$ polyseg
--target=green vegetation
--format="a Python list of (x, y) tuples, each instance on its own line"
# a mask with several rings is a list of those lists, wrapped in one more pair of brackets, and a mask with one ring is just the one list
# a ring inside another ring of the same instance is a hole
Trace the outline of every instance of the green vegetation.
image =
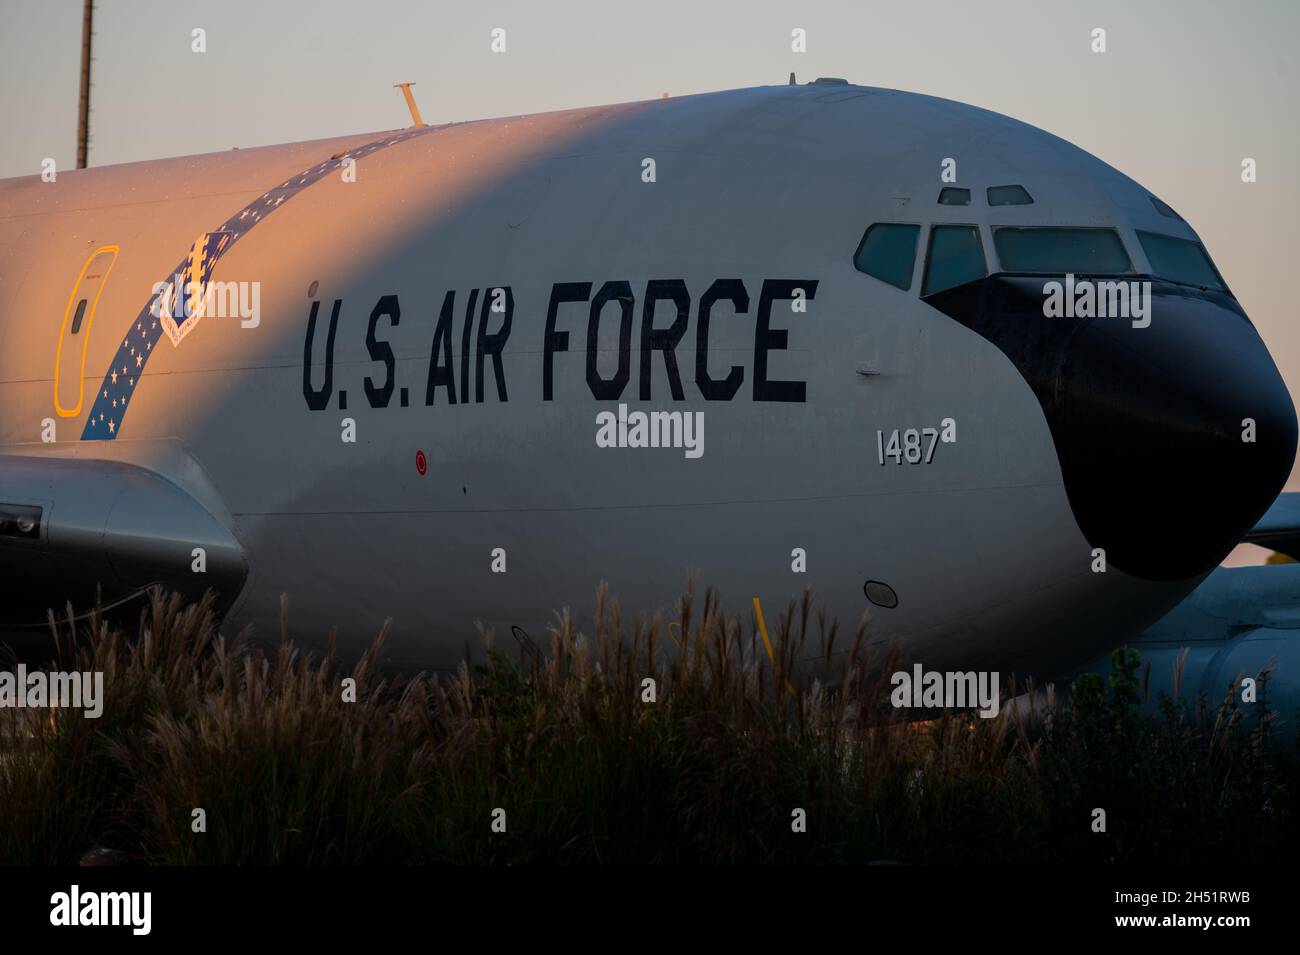
[[(1221, 704), (1164, 700), (1156, 719), (1139, 715), (1143, 681), (1133, 651), (1117, 650), (1110, 677), (1082, 676), (1066, 704), (1049, 691), (990, 720), (963, 714), (910, 723), (888, 704), (892, 654), (869, 652), (863, 628), (848, 641), (804, 600), (774, 621), (775, 668), (751, 626), (723, 618), (714, 594), (684, 596), (669, 629), (659, 616), (627, 626), (602, 588), (597, 597), (595, 632), (580, 636), (567, 612), (544, 650), (488, 651), (486, 665), (464, 666), (456, 677), (397, 677), (380, 669), (383, 635), (365, 658), (346, 671), (331, 657), (311, 660), (284, 642), (274, 654), (218, 635), (209, 606), (156, 595), (130, 638), (101, 621), (56, 626), (52, 669), (104, 672), (106, 705), (98, 721), (71, 710), (0, 709), (0, 862), (71, 864), (97, 848), (133, 863), (580, 863), (584, 864), (962, 862), (1087, 863), (1150, 862), (1222, 863), (1289, 862), (1297, 845), (1300, 787), (1295, 761), (1270, 736), (1271, 719), (1246, 721), (1230, 697)], [(507, 832), (491, 832), (492, 811), (505, 808)], [(791, 832), (793, 809), (806, 810), (807, 832)], [(343, 678), (355, 678), (358, 702), (343, 702)], [(195, 807), (206, 810), (206, 833), (190, 831)], [(1107, 833), (1091, 831), (1096, 807), (1106, 810)], [(657, 702), (642, 701), (646, 677), (656, 679)]]

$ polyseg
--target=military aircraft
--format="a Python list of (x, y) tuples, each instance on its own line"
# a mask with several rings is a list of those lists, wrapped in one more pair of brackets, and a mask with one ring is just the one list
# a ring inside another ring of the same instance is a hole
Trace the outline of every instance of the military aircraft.
[(542, 635), (559, 606), (588, 607), (602, 579), (629, 610), (671, 606), (691, 573), (744, 615), (754, 597), (777, 609), (806, 588), (848, 630), (868, 613), (868, 635), (931, 665), (1060, 677), (1194, 606), (1183, 631), (1152, 630), (1153, 650), (1197, 642), (1200, 678), (1213, 685), (1251, 638), (1297, 674), (1296, 642), (1285, 640), (1300, 582), (1287, 566), (1215, 571), (1243, 538), (1296, 549), (1300, 511), (1278, 495), (1296, 457), (1297, 415), (1268, 350), (1189, 223), (1149, 190), (1061, 138), (1001, 115), (939, 98), (823, 80), (388, 132), (0, 181), (0, 627), (9, 640), (47, 632), (47, 608), (129, 607), (151, 586), (218, 595), (226, 627), (278, 638), (283, 594), (297, 642), (359, 651), (391, 617), (390, 658), (399, 665), (455, 666), (475, 626)]

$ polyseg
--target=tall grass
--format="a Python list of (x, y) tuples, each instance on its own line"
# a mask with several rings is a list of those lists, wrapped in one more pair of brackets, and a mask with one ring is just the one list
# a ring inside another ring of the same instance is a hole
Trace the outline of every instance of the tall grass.
[[(1222, 703), (1164, 700), (1158, 718), (1141, 717), (1142, 678), (1132, 651), (1117, 651), (1110, 678), (1082, 677), (1070, 693), (1031, 695), (991, 720), (960, 713), (914, 723), (887, 704), (897, 654), (869, 649), (862, 626), (850, 638), (814, 611), (809, 593), (774, 621), (773, 664), (751, 622), (724, 618), (716, 594), (687, 591), (672, 615), (626, 622), (603, 588), (597, 594), (594, 631), (581, 635), (566, 611), (542, 649), (526, 641), (504, 653), (487, 636), (486, 664), (465, 663), (453, 677), (399, 677), (381, 668), (384, 636), (353, 666), (301, 654), (285, 639), (274, 653), (218, 633), (209, 600), (192, 605), (156, 593), (129, 636), (94, 614), (88, 622), (52, 621), (52, 669), (104, 672), (106, 701), (102, 718), (88, 721), (76, 710), (0, 709), (0, 862), (64, 864), (104, 849), (121, 862), (246, 864), (469, 863), (721, 864), (915, 862), (1265, 862), (1292, 858), (1297, 843), (1300, 783), (1294, 761), (1280, 756), (1267, 719), (1248, 723), (1229, 695)], [(1096, 807), (1106, 810), (1106, 833), (1091, 829)], [(356, 703), (343, 700), (343, 679), (356, 680)], [(806, 832), (792, 831), (795, 809), (806, 814)], [(206, 832), (192, 831), (198, 808), (205, 810)], [(491, 828), (497, 809), (504, 810), (505, 832)], [(646, 679), (654, 679), (655, 702), (646, 702)]]

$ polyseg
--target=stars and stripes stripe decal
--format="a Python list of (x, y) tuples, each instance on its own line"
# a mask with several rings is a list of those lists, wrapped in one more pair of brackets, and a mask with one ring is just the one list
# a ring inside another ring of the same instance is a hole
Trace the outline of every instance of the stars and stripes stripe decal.
[[(201, 312), (183, 317), (178, 296), (184, 294), (183, 283), (193, 282), (204, 287), (211, 280), (218, 262), (239, 240), (284, 204), (350, 159), (354, 161), (439, 127), (419, 127), (388, 135), (326, 160), (286, 180), (236, 212), (214, 230), (203, 234), (166, 279), (169, 288), (161, 294), (170, 298), (170, 309), (157, 307), (160, 297), (150, 297), (124, 336), (98, 389), (82, 434), (82, 440), (112, 440), (120, 434), (127, 408), (145, 372), (148, 362), (166, 332), (175, 345), (190, 331), (201, 316)], [(180, 276), (181, 289), (175, 287), (175, 276)], [(167, 313), (183, 318), (179, 324)]]

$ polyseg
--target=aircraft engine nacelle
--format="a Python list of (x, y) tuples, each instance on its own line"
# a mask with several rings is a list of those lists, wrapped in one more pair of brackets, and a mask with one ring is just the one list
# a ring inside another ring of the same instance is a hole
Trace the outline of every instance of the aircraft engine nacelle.
[[(1181, 604), (1132, 642), (1145, 667), (1148, 663), (1146, 708), (1155, 713), (1162, 690), (1172, 698), (1194, 702), (1203, 692), (1210, 707), (1218, 707), (1231, 691), (1247, 719), (1262, 711), (1263, 703), (1274, 713), (1275, 738), (1284, 744), (1295, 745), (1300, 724), (1300, 563), (1217, 569)], [(1110, 672), (1110, 659), (1106, 656), (1087, 669), (1104, 675)], [(1259, 678), (1267, 670), (1267, 683)], [(1255, 680), (1253, 689), (1245, 680)]]
[(44, 639), (48, 631), (48, 609), (62, 619), (69, 600), (79, 616), (99, 605), (106, 609), (126, 605), (155, 585), (198, 599), (209, 587), (219, 593), (219, 610), (238, 594), (248, 570), (243, 550), (230, 530), (187, 491), (148, 468), (113, 460), (89, 460), (43, 455), (0, 455), (0, 548), (7, 553), (4, 601), (0, 604), (0, 632), (9, 637)]

